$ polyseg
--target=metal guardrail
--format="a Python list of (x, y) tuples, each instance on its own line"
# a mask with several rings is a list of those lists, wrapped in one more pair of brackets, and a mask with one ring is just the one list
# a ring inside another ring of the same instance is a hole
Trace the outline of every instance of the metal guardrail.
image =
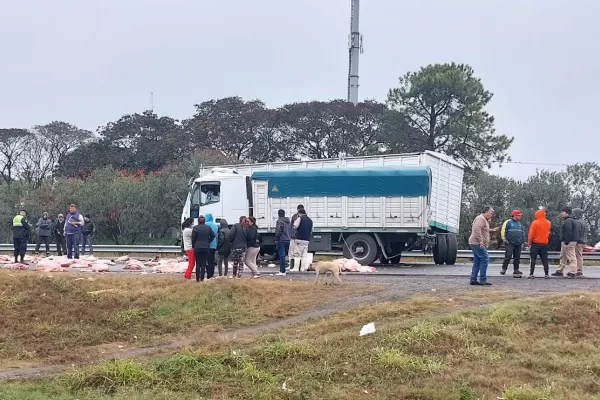
[[(179, 253), (181, 248), (179, 246), (159, 245), (94, 245), (94, 253), (101, 253), (138, 254), (142, 253), (155, 254), (168, 254)], [(418, 258), (430, 258), (433, 256), (417, 251), (410, 251), (402, 254), (403, 257)], [(498, 250), (491, 250), (489, 253), (491, 259), (500, 259), (504, 257), (504, 251)], [(591, 260), (600, 260), (600, 252), (584, 253), (584, 259)], [(458, 258), (472, 258), (472, 252), (469, 250), (458, 250)], [(0, 244), (0, 252), (13, 252), (13, 244)], [(339, 251), (333, 251), (331, 252), (317, 252), (316, 255), (328, 255), (341, 256), (343, 253)], [(549, 252), (549, 259), (559, 259), (559, 252)], [(521, 259), (529, 259), (530, 255), (528, 251), (522, 251)], [(56, 247), (53, 243), (50, 247), (52, 252), (56, 252)], [(34, 245), (29, 243), (28, 250), (31, 251), (34, 249)], [(44, 250), (43, 244), (40, 250)]]

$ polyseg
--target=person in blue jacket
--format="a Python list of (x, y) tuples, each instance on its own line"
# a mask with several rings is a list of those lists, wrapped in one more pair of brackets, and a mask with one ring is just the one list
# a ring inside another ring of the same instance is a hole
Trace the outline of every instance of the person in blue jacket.
[(520, 221), (522, 214), (520, 210), (514, 210), (511, 215), (511, 219), (506, 220), (502, 226), (501, 231), (501, 238), (506, 246), (506, 250), (501, 272), (502, 275), (506, 274), (509, 263), (512, 257), (514, 266), (513, 275), (514, 278), (522, 278), (522, 273), (519, 268), (521, 251), (522, 247), (526, 240), (526, 237), (524, 228)]
[(217, 241), (218, 235), (218, 227), (214, 220), (212, 213), (208, 213), (204, 215), (206, 220), (206, 225), (210, 227), (215, 235), (215, 237), (210, 243), (210, 254), (208, 259), (207, 274), (207, 279), (212, 279), (214, 275), (215, 263), (215, 256), (217, 245), (218, 239)]

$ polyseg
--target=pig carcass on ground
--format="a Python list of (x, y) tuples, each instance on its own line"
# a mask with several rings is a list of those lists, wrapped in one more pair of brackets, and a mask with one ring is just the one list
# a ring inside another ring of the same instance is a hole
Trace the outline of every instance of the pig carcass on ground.
[(126, 262), (124, 267), (122, 268), (125, 270), (141, 270), (145, 267), (144, 263), (138, 260), (132, 259), (131, 259)]
[(17, 270), (27, 270), (29, 269), (28, 265), (19, 263), (10, 263), (8, 264), (0, 264), (0, 268), (4, 269)]
[(186, 270), (188, 266), (188, 262), (171, 262), (173, 263), (159, 265), (153, 268), (154, 272), (159, 273), (179, 273), (183, 274)]
[(43, 259), (41, 259), (38, 263), (35, 269), (35, 271), (47, 272), (64, 272), (65, 270), (61, 265), (60, 263), (53, 260)]
[(338, 263), (341, 267), (341, 271), (346, 272), (352, 272), (369, 273), (376, 272), (376, 268), (369, 266), (363, 266), (356, 261), (357, 260), (351, 259), (342, 258), (338, 259), (332, 261)]
[(95, 263), (93, 264), (92, 265), (92, 271), (95, 272), (109, 272), (109, 265), (102, 263)]

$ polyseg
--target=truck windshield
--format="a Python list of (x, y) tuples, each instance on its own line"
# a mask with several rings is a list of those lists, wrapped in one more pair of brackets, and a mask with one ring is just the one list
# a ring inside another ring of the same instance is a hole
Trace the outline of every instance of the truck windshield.
[(197, 207), (219, 202), (220, 200), (220, 182), (203, 182), (195, 186), (192, 198), (192, 205)]

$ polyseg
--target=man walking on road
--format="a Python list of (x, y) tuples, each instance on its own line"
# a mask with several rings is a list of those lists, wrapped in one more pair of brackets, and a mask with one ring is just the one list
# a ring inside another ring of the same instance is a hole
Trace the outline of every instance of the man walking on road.
[[(473, 252), (473, 264), (470, 282), (471, 285), (480, 285), (489, 286), (492, 284), (487, 281), (487, 269), (489, 262), (488, 248), (490, 240), (490, 232), (497, 232), (498, 228), (489, 229), (489, 221), (492, 218), (494, 211), (492, 207), (486, 206), (481, 214), (476, 217), (472, 225), (472, 231), (469, 240), (469, 244)], [(479, 275), (479, 281), (477, 280)]]
[(25, 210), (21, 210), (13, 219), (13, 235), (14, 253), (15, 263), (24, 263), (24, 257), (27, 250), (27, 246), (29, 238), (30, 232), (30, 226), (27, 220)]
[(548, 251), (548, 246), (551, 227), (551, 222), (547, 219), (545, 210), (539, 209), (535, 214), (535, 220), (531, 223), (528, 234), (528, 243), (530, 247), (531, 264), (530, 265), (530, 273), (529, 278), (533, 280), (534, 276), (535, 267), (538, 255), (539, 255), (543, 266), (546, 279), (550, 278), (549, 274)]
[(579, 227), (572, 217), (572, 209), (569, 207), (563, 207), (561, 210), (560, 215), (564, 220), (561, 229), (560, 237), (561, 241), (561, 248), (559, 269), (551, 275), (556, 277), (564, 276), (564, 269), (567, 264), (570, 266), (570, 271), (567, 275), (567, 278), (575, 278), (577, 273), (577, 263), (575, 250), (579, 236)]
[(583, 274), (582, 267), (583, 269), (583, 249), (587, 242), (587, 224), (583, 218), (583, 210), (576, 208), (573, 211), (573, 217), (574, 221), (577, 225), (578, 231), (578, 237), (576, 246), (575, 251), (576, 260), (577, 264), (577, 276), (582, 276)]
[(506, 274), (507, 268), (512, 257), (513, 260), (513, 278), (521, 278), (522, 273), (519, 269), (521, 250), (523, 244), (526, 238), (524, 228), (520, 221), (522, 214), (520, 210), (513, 210), (511, 219), (504, 222), (501, 231), (501, 238), (506, 246), (506, 250), (501, 272), (502, 275)]

